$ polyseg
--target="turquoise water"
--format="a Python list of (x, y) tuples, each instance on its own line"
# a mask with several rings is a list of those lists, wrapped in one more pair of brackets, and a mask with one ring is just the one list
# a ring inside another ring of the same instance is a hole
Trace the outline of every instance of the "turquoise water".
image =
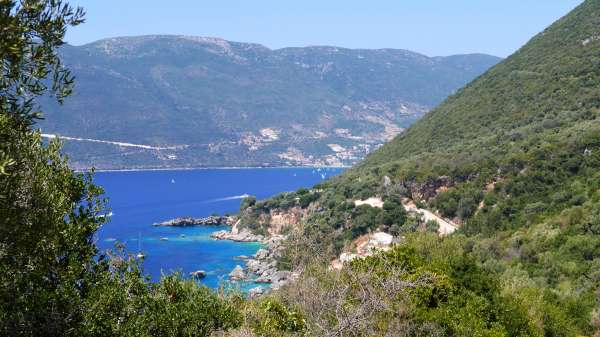
[(100, 250), (113, 249), (116, 242), (125, 243), (127, 251), (136, 254), (141, 249), (146, 255), (143, 264), (144, 271), (156, 282), (164, 274), (180, 271), (185, 277), (190, 272), (202, 269), (209, 275), (201, 281), (209, 287), (218, 287), (236, 265), (244, 263), (234, 258), (240, 255), (252, 255), (258, 250), (259, 244), (212, 240), (209, 235), (215, 231), (228, 228), (207, 226), (187, 227), (156, 227), (151, 224), (182, 216), (204, 217), (213, 214), (236, 213), (244, 194), (254, 195), (261, 199), (283, 192), (311, 186), (341, 172), (340, 169), (282, 168), (263, 168), (259, 169), (217, 169), (160, 171), (97, 172), (94, 180), (104, 188), (112, 214), (109, 222), (99, 230), (96, 240)]

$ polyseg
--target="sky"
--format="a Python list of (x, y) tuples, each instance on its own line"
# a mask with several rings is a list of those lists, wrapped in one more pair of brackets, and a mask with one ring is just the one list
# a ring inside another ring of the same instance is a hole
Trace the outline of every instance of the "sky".
[(411, 50), (430, 56), (440, 56), (469, 53), (484, 53), (505, 57), (513, 53), (533, 36), (580, 4), (582, 0), (371, 0), (173, 0), (70, 0), (71, 5), (83, 7), (87, 12), (85, 24), (70, 29), (67, 34), (67, 41), (72, 44), (79, 45), (110, 37), (156, 34), (167, 34), (220, 37), (232, 41), (259, 43), (271, 48), (298, 47), (313, 45), (330, 45), (349, 48), (394, 48)]

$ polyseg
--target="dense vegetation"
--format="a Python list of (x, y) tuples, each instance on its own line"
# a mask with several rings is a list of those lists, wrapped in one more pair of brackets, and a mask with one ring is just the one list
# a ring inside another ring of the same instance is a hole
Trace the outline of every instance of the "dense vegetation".
[(403, 243), (391, 251), (379, 256), (356, 261), (340, 272), (330, 272), (322, 268), (312, 266), (306, 269), (303, 278), (291, 287), (277, 294), (277, 299), (304, 314), (308, 335), (335, 335), (338, 330), (344, 336), (575, 336), (593, 332), (590, 313), (597, 303), (593, 293), (588, 293), (584, 296), (566, 292), (557, 292), (535, 279), (529, 279), (526, 272), (517, 267), (503, 269), (498, 266), (494, 269), (480, 263), (486, 257), (489, 241), (457, 236), (441, 240), (436, 235), (419, 233), (408, 235)]
[(61, 45), (67, 27), (82, 23), (83, 12), (59, 1), (27, 0), (17, 2), (1, 0), (0, 5), (0, 55), (1, 59), (0, 90), (0, 336), (208, 336), (211, 332), (239, 325), (239, 312), (233, 301), (176, 276), (167, 277), (157, 284), (148, 283), (133, 260), (118, 254), (112, 257), (99, 255), (92, 241), (94, 232), (104, 223), (105, 203), (99, 197), (101, 189), (93, 184), (90, 175), (74, 174), (60, 154), (60, 143), (44, 144), (34, 126), (40, 115), (34, 99), (46, 93), (60, 101), (71, 92), (73, 77), (62, 65), (55, 49)]
[[(309, 190), (301, 190), (264, 201), (248, 198), (242, 204), (244, 224), (265, 232), (265, 217), (271, 210), (300, 209), (306, 216), (301, 227), (291, 233), (281, 265), (303, 271), (299, 281), (251, 302), (240, 296), (211, 291), (174, 274), (153, 285), (146, 280), (136, 261), (118, 251), (99, 256), (92, 240), (94, 232), (102, 225), (107, 208), (90, 176), (72, 173), (56, 142), (44, 144), (34, 126), (40, 115), (34, 98), (48, 94), (60, 101), (71, 93), (73, 79), (56, 54), (68, 26), (79, 24), (84, 14), (59, 1), (25, 0), (18, 2), (0, 0), (0, 55), (2, 59), (0, 95), (0, 335), (15, 336), (335, 336), (593, 336), (600, 330), (598, 295), (600, 283), (600, 35), (600, 0), (588, 0), (502, 63), (459, 92), (401, 136), (340, 177)], [(354, 239), (377, 228), (401, 236), (401, 242), (390, 251), (352, 263), (340, 271), (327, 271), (327, 263)], [(436, 228), (406, 213), (402, 205), (404, 197), (462, 224), (459, 232), (444, 238), (425, 232)], [(384, 207), (355, 206), (354, 200), (380, 196)]]
[[(377, 215), (387, 209), (372, 210), (367, 206), (354, 207), (353, 200), (379, 196), (385, 200), (407, 198), (462, 225), (459, 232), (448, 238), (433, 240), (407, 233), (423, 228), (411, 224), (411, 217), (394, 231), (407, 239), (392, 254), (360, 262), (373, 268), (401, 252), (418, 261), (427, 261), (420, 268), (440, 276), (460, 297), (447, 296), (431, 305), (421, 302), (407, 311), (411, 322), (421, 329), (435, 327), (432, 331), (415, 330), (407, 335), (529, 335), (562, 336), (592, 335), (599, 329), (597, 293), (600, 285), (600, 233), (597, 228), (600, 213), (600, 0), (588, 0), (533, 39), (513, 55), (456, 93), (409, 129), (339, 177), (314, 189), (320, 194), (307, 208), (310, 212), (299, 235), (293, 235), (285, 261), (293, 268), (303, 267), (314, 255), (325, 254), (332, 258), (360, 234), (377, 228), (392, 232)], [(312, 288), (325, 287), (336, 276), (323, 276), (323, 283)], [(379, 328), (382, 317), (370, 317), (368, 321)], [(364, 303), (349, 293), (349, 305)], [(387, 329), (365, 332), (375, 335), (390, 333)], [(343, 283), (351, 287), (358, 283), (351, 280)], [(396, 317), (395, 322), (406, 322)]]

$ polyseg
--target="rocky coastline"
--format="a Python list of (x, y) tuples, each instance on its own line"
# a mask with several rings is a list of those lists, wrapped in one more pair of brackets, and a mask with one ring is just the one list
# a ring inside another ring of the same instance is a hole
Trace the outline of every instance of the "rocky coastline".
[(239, 242), (258, 242), (264, 245), (264, 248), (260, 248), (255, 254), (249, 257), (244, 257), (245, 265), (237, 265), (229, 275), (230, 280), (234, 282), (239, 281), (251, 281), (261, 284), (265, 284), (253, 288), (248, 291), (248, 295), (251, 297), (259, 296), (271, 290), (275, 290), (297, 278), (299, 274), (288, 271), (278, 270), (277, 265), (277, 259), (281, 256), (282, 242), (287, 238), (282, 235), (273, 235), (269, 237), (253, 234), (247, 229), (237, 231), (237, 226), (233, 226), (231, 231), (217, 231), (210, 236), (217, 240), (229, 240)]
[(238, 232), (234, 230), (236, 228), (232, 228), (232, 231), (223, 230), (212, 233), (211, 236), (213, 239), (222, 240), (229, 240), (237, 242), (264, 242), (266, 238), (262, 235), (253, 234), (253, 233), (246, 229), (244, 229)]
[[(240, 263), (228, 274), (230, 282), (249, 281), (257, 283), (262, 285), (253, 288), (248, 291), (248, 296), (253, 297), (259, 296), (272, 289), (275, 290), (297, 278), (299, 274), (288, 271), (278, 270), (277, 265), (277, 260), (281, 255), (282, 247), (282, 242), (287, 238), (283, 235), (273, 235), (265, 236), (253, 233), (248, 229), (238, 229), (239, 222), (236, 217), (228, 216), (220, 216), (214, 215), (202, 218), (181, 217), (158, 223), (153, 224), (153, 226), (173, 226), (177, 227), (200, 226), (220, 226), (224, 225), (231, 226), (231, 230), (222, 230), (211, 233), (211, 237), (216, 240), (228, 240), (238, 242), (256, 242), (264, 245), (253, 256), (239, 256)], [(206, 276), (206, 272), (202, 270), (191, 272), (190, 276), (197, 279), (201, 279)]]
[(228, 216), (218, 216), (215, 215), (201, 218), (185, 217), (180, 217), (162, 222), (158, 223), (154, 223), (153, 226), (173, 226), (177, 227), (198, 226), (220, 226), (224, 225), (233, 226), (235, 222), (235, 218)]

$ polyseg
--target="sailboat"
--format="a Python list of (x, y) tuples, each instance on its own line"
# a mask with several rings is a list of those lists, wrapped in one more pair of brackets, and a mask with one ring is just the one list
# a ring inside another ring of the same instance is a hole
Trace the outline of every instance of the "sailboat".
[(145, 254), (142, 252), (141, 243), (141, 232), (139, 233), (138, 244), (138, 254), (136, 255), (138, 259), (143, 259), (145, 258)]

